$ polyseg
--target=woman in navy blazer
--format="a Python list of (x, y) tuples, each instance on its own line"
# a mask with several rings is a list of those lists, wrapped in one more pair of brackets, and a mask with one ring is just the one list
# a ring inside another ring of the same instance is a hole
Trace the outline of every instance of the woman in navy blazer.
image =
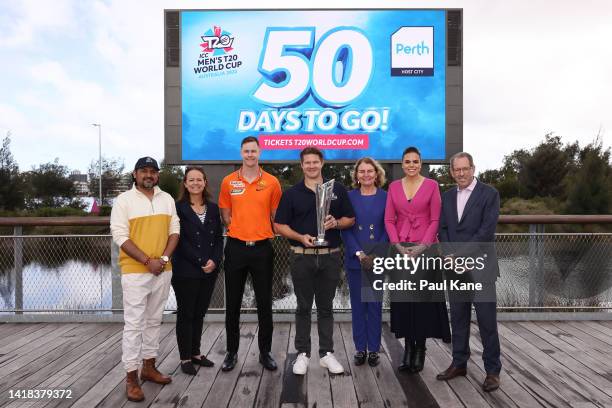
[[(370, 252), (379, 243), (388, 241), (384, 221), (384, 217), (387, 194), (382, 188), (385, 183), (385, 171), (375, 160), (367, 157), (358, 160), (353, 169), (353, 190), (349, 191), (348, 195), (356, 216), (354, 226), (341, 232), (345, 246), (345, 267), (347, 274), (351, 304), (353, 337), (356, 351), (354, 361), (356, 365), (363, 365), (367, 358), (369, 366), (376, 366), (379, 361), (378, 354), (381, 340), (382, 318), (382, 302), (371, 289), (368, 298), (362, 299), (362, 293), (368, 293), (366, 288), (371, 286), (366, 277), (366, 252)], [(360, 265), (364, 262), (364, 268)]]
[(180, 238), (172, 259), (173, 269), (172, 284), (176, 297), (177, 307), (176, 333), (181, 363), (181, 368), (184, 373), (193, 375), (197, 374), (193, 364), (209, 367), (215, 364), (200, 353), (200, 343), (204, 317), (210, 303), (221, 262), (223, 246), (222, 230), (218, 205), (210, 201), (210, 195), (207, 189), (207, 177), (202, 167), (193, 166), (186, 169), (182, 188), (176, 206), (177, 214), (180, 220)]

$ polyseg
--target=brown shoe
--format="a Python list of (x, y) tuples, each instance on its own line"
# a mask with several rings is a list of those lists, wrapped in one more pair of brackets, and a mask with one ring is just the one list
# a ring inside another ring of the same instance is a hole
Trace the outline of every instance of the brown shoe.
[(171, 377), (163, 375), (156, 369), (155, 364), (155, 357), (150, 359), (144, 359), (140, 377), (142, 381), (151, 381), (163, 385), (171, 383), (172, 380)]
[(498, 389), (500, 384), (500, 380), (499, 375), (493, 374), (487, 374), (482, 386), (483, 391), (488, 392), (494, 391), (494, 390)]
[(454, 378), (460, 376), (466, 376), (467, 371), (466, 368), (459, 368), (455, 367), (451, 364), (446, 370), (440, 373), (436, 376), (436, 379), (442, 381), (446, 381)]
[(126, 381), (126, 393), (128, 401), (139, 402), (145, 400), (144, 394), (140, 386), (138, 378), (138, 370), (127, 372)]

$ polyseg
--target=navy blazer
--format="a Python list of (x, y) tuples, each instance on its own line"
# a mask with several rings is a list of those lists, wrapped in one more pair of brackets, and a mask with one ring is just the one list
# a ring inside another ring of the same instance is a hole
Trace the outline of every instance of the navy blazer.
[(358, 251), (363, 251), (368, 255), (376, 244), (382, 242), (388, 242), (388, 238), (385, 227), (384, 220), (385, 207), (387, 198), (387, 192), (380, 188), (377, 188), (376, 194), (372, 196), (362, 196), (359, 189), (355, 189), (347, 192), (355, 213), (355, 224), (350, 228), (341, 231), (345, 249), (344, 254), (345, 264), (345, 268), (356, 269), (361, 270), (361, 265), (355, 253)]
[(207, 274), (201, 269), (209, 259), (213, 260), (217, 267), (215, 272), (218, 271), (222, 259), (223, 243), (221, 220), (218, 205), (212, 202), (208, 202), (206, 216), (203, 224), (191, 207), (189, 201), (176, 202), (177, 214), (180, 220), (180, 235), (177, 247), (172, 257), (173, 271), (173, 276), (185, 278), (206, 278)]
[[(500, 197), (498, 191), (493, 187), (477, 180), (475, 187), (466, 204), (461, 220), (458, 220), (457, 203), (457, 186), (442, 194), (442, 205), (439, 228), (439, 237), (444, 253), (459, 256), (467, 256), (478, 257), (486, 254), (485, 268), (481, 271), (473, 270), (472, 275), (476, 281), (485, 282), (495, 281), (499, 273), (499, 269), (495, 246), (495, 232), (499, 216), (500, 204)], [(476, 245), (458, 243), (478, 243)]]

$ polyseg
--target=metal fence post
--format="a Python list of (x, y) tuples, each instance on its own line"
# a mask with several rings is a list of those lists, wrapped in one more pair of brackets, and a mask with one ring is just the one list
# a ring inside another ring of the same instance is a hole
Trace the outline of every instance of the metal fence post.
[(119, 248), (111, 238), (111, 279), (112, 305), (113, 313), (122, 313), (117, 309), (123, 309), (122, 297), (121, 274), (119, 263)]
[(544, 237), (538, 234), (543, 234), (545, 230), (544, 224), (530, 224), (529, 229), (530, 234), (529, 239), (529, 306), (543, 306), (544, 280)]
[[(14, 263), (15, 285), (15, 304), (14, 306), (15, 310), (23, 310), (23, 237), (22, 239), (23, 232), (23, 228), (20, 224), (14, 227)], [(17, 311), (16, 314), (21, 314), (21, 311)]]

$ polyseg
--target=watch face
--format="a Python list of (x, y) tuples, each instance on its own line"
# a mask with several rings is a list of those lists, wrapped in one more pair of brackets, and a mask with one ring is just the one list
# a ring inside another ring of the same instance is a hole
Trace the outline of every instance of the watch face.
[(168, 256), (161, 256), (163, 257), (159, 258), (165, 262), (168, 262), (169, 260)]

